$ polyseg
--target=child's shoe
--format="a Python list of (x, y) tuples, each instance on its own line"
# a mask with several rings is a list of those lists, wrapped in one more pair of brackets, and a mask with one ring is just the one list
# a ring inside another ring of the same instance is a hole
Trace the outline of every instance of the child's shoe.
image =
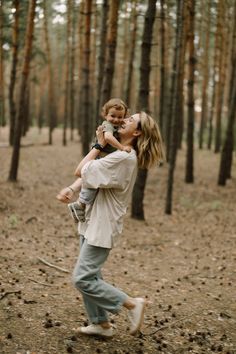
[(69, 204), (68, 203), (68, 207), (72, 217), (76, 223), (80, 222), (84, 222), (85, 220), (85, 205), (80, 203), (81, 202), (74, 202)]

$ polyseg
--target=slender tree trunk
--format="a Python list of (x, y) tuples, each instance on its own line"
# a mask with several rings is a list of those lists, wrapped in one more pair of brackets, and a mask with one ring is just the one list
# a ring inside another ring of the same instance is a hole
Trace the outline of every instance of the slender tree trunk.
[(116, 51), (117, 37), (118, 15), (119, 5), (119, 0), (110, 0), (109, 13), (108, 28), (106, 44), (106, 57), (102, 84), (101, 93), (101, 106), (111, 97), (112, 85), (114, 73), (115, 55)]
[(166, 88), (166, 69), (165, 65), (166, 49), (166, 41), (165, 20), (165, 0), (161, 0), (161, 35), (160, 39), (161, 41), (160, 45), (161, 51), (161, 61), (160, 80), (161, 84), (160, 85), (160, 98), (159, 123), (161, 132), (163, 132), (163, 127), (165, 103), (165, 99), (166, 95), (165, 96)]
[(178, 129), (178, 148), (181, 149), (182, 144), (182, 140), (184, 128), (184, 87), (185, 68), (185, 64), (186, 50), (188, 42), (188, 32), (189, 24), (188, 7), (188, 3), (186, 0), (184, 3), (183, 25), (183, 29), (181, 51), (181, 59), (179, 75), (178, 94), (178, 96), (179, 94), (177, 111), (179, 116)]
[(220, 151), (221, 143), (221, 126), (222, 126), (221, 122), (222, 108), (223, 104), (224, 86), (224, 81), (225, 77), (224, 72), (224, 58), (227, 52), (226, 47), (227, 40), (226, 40), (224, 32), (225, 32), (224, 28), (225, 24), (225, 5), (223, 1), (222, 3), (221, 16), (220, 22), (219, 39), (219, 74), (218, 72), (219, 78), (217, 88), (217, 92), (216, 113), (216, 119), (215, 140), (215, 153), (218, 153)]
[(5, 126), (6, 122), (5, 115), (5, 107), (4, 80), (4, 62), (3, 43), (3, 18), (4, 20), (3, 11), (3, 0), (0, 0), (0, 126)]
[[(152, 41), (153, 27), (155, 19), (156, 9), (156, 0), (148, 0), (148, 7), (146, 12), (145, 19), (142, 41), (141, 63), (140, 70), (140, 83), (138, 99), (138, 107), (140, 111), (144, 111), (149, 112), (149, 93), (150, 71), (151, 69), (150, 62)], [(136, 219), (144, 220), (144, 211), (143, 206), (144, 192), (146, 183), (147, 175), (147, 169), (143, 170), (139, 169), (136, 181), (134, 187), (132, 195), (132, 207), (131, 216)]]
[(232, 33), (232, 39), (231, 62), (231, 75), (229, 95), (229, 106), (228, 121), (225, 140), (223, 146), (221, 154), (221, 158), (219, 172), (218, 181), (218, 185), (224, 186), (226, 184), (226, 180), (231, 177), (231, 168), (233, 159), (234, 137), (235, 111), (236, 113), (236, 52), (236, 0), (234, 3), (233, 30)]
[(67, 131), (69, 112), (69, 94), (70, 78), (70, 74), (69, 70), (70, 66), (70, 60), (71, 40), (71, 1), (73, 0), (67, 0), (67, 35), (66, 46), (65, 61), (66, 59), (65, 68), (65, 100), (64, 111), (63, 132), (63, 145), (66, 146), (67, 144)]
[(136, 42), (137, 30), (137, 2), (138, 1), (134, 0), (132, 4), (132, 10), (131, 19), (132, 29), (131, 36), (130, 49), (128, 66), (127, 79), (127, 84), (125, 93), (124, 98), (125, 96), (125, 101), (128, 106), (130, 105), (131, 98), (132, 82), (133, 72), (135, 53)]
[(196, 60), (195, 60), (194, 37), (194, 31), (195, 9), (195, 0), (188, 0), (189, 26), (189, 68), (188, 91), (188, 114), (187, 137), (187, 151), (186, 166), (186, 170), (185, 179), (186, 183), (194, 183), (194, 80), (195, 64)]
[(16, 110), (14, 97), (14, 93), (16, 81), (16, 76), (18, 59), (19, 39), (19, 14), (20, 0), (13, 0), (12, 5), (15, 10), (14, 15), (14, 20), (12, 32), (12, 57), (11, 72), (10, 76), (9, 93), (9, 101), (10, 123), (10, 127), (9, 142), (12, 147), (13, 143), (14, 135), (15, 124)]
[(178, 105), (178, 95), (179, 79), (178, 74), (180, 70), (181, 61), (183, 48), (182, 47), (183, 42), (182, 40), (183, 30), (183, 26), (184, 4), (184, 0), (179, 0), (177, 3), (177, 13), (176, 36), (176, 45), (174, 55), (174, 61), (172, 78), (172, 82), (174, 95), (174, 99), (172, 108), (171, 127), (170, 145), (169, 166), (168, 176), (167, 189), (166, 205), (165, 210), (166, 214), (172, 214), (172, 199), (174, 179), (174, 173), (176, 161), (178, 141), (178, 136), (176, 133), (178, 130), (178, 114), (176, 114)]
[(82, 143), (83, 155), (88, 154), (90, 141), (89, 142), (90, 134), (91, 121), (90, 108), (90, 75), (91, 53), (91, 22), (92, 4), (92, 0), (86, 0), (85, 5), (85, 40), (84, 44), (83, 63), (83, 77), (82, 104), (83, 128), (83, 136)]
[(78, 94), (77, 115), (77, 117), (76, 121), (77, 121), (78, 133), (80, 136), (82, 140), (83, 138), (83, 117), (81, 113), (82, 102), (83, 84), (82, 79), (83, 81), (83, 70), (82, 72), (83, 64), (84, 40), (85, 17), (84, 15), (85, 9), (85, 0), (82, 0), (79, 5), (78, 18), (78, 40), (79, 44), (78, 49)]
[(30, 119), (29, 111), (30, 107), (30, 85), (29, 80), (30, 82), (30, 77), (26, 85), (25, 95), (24, 104), (24, 117), (22, 131), (22, 136), (25, 136), (29, 129), (31, 121), (30, 123)]
[(103, 77), (104, 72), (105, 58), (106, 43), (107, 29), (108, 8), (108, 0), (103, 0), (102, 12), (101, 17), (101, 27), (100, 38), (99, 42), (100, 44), (98, 56), (98, 73), (97, 82), (96, 103), (96, 125), (99, 125), (100, 121), (99, 116), (100, 118), (101, 98), (101, 93)]
[(54, 83), (52, 66), (51, 49), (49, 40), (48, 27), (48, 21), (47, 4), (46, 0), (44, 0), (43, 3), (44, 21), (43, 26), (44, 24), (44, 34), (46, 50), (47, 61), (48, 81), (48, 96), (49, 118), (49, 145), (52, 145), (53, 141), (52, 133), (55, 126), (55, 111), (54, 96), (54, 92), (53, 81)]
[[(228, 126), (227, 127), (226, 135), (221, 155), (220, 167), (219, 172), (218, 181), (218, 185), (224, 186), (226, 183), (227, 178), (231, 178), (230, 172), (232, 163), (232, 159), (234, 142), (234, 125), (235, 121), (236, 101), (236, 76), (234, 79), (234, 83), (231, 101), (231, 104), (229, 108)], [(236, 64), (236, 59), (235, 61), (235, 66)]]
[(97, 119), (95, 115), (96, 109), (96, 97), (97, 91), (96, 93), (97, 77), (97, 47), (98, 39), (97, 41), (98, 35), (98, 7), (96, 1), (94, 1), (92, 5), (92, 10), (91, 33), (91, 44), (90, 77), (90, 120), (89, 139), (91, 142), (94, 137), (94, 133), (96, 129), (97, 125)]
[(20, 145), (22, 129), (24, 118), (24, 106), (25, 94), (30, 68), (30, 61), (32, 48), (34, 27), (34, 22), (36, 3), (37, 0), (31, 0), (28, 12), (27, 25), (25, 47), (25, 49), (23, 65), (21, 81), (20, 94), (19, 106), (19, 110), (16, 123), (16, 128), (14, 136), (14, 142), (13, 151), (9, 176), (10, 181), (17, 181), (17, 176), (20, 154)]
[(219, 50), (220, 28), (221, 16), (222, 0), (219, 0), (217, 8), (217, 25), (215, 37), (215, 42), (213, 70), (213, 87), (212, 92), (213, 90), (212, 96), (210, 113), (209, 120), (209, 124), (208, 143), (208, 147), (209, 151), (211, 149), (213, 134), (213, 121), (215, 113), (216, 96), (217, 88), (217, 83), (216, 78), (219, 72)]
[(70, 114), (70, 129), (71, 127), (70, 136), (70, 140), (73, 141), (74, 137), (73, 132), (74, 134), (74, 127), (75, 103), (74, 97), (75, 97), (74, 73), (75, 71), (75, 45), (76, 47), (75, 38), (76, 25), (75, 8), (75, 4), (74, 0), (72, 0), (72, 13), (71, 11), (72, 17), (71, 39), (70, 64), (70, 85), (69, 104), (70, 110), (69, 108)]
[(208, 92), (209, 70), (209, 41), (210, 37), (211, 19), (211, 4), (212, 3), (208, 2), (208, 9), (206, 19), (206, 23), (207, 29), (205, 33), (204, 57), (203, 62), (203, 78), (202, 89), (201, 118), (200, 124), (199, 139), (199, 148), (202, 149), (203, 147), (203, 143), (204, 135), (206, 124), (208, 110), (207, 105), (208, 107), (207, 101), (208, 103)]

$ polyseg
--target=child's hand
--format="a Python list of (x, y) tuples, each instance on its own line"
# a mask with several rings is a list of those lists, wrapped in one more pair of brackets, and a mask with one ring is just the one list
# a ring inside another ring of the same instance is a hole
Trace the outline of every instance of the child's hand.
[(131, 147), (129, 146), (123, 146), (123, 150), (121, 151), (125, 151), (129, 153), (130, 151), (131, 153)]
[(67, 187), (63, 189), (58, 193), (58, 195), (56, 197), (58, 200), (64, 203), (69, 203), (71, 200), (74, 194), (72, 190), (73, 189), (71, 189)]

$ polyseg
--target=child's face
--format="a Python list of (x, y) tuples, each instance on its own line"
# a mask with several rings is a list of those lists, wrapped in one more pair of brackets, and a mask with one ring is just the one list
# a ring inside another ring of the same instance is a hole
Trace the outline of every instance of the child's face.
[(105, 117), (106, 120), (112, 124), (116, 126), (119, 126), (123, 124), (124, 122), (125, 113), (125, 109), (119, 110), (113, 107), (114, 108), (110, 108), (106, 116)]

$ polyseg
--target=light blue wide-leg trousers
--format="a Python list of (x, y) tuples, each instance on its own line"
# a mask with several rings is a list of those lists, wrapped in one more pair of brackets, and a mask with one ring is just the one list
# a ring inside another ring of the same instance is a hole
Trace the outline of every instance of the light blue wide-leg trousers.
[(105, 282), (102, 278), (101, 269), (109, 255), (110, 249), (89, 245), (84, 237), (80, 235), (80, 254), (73, 273), (73, 282), (75, 286), (82, 294), (85, 307), (90, 322), (95, 324), (108, 321), (109, 319), (107, 312), (118, 313), (124, 302), (128, 299), (128, 295), (111, 285)]

